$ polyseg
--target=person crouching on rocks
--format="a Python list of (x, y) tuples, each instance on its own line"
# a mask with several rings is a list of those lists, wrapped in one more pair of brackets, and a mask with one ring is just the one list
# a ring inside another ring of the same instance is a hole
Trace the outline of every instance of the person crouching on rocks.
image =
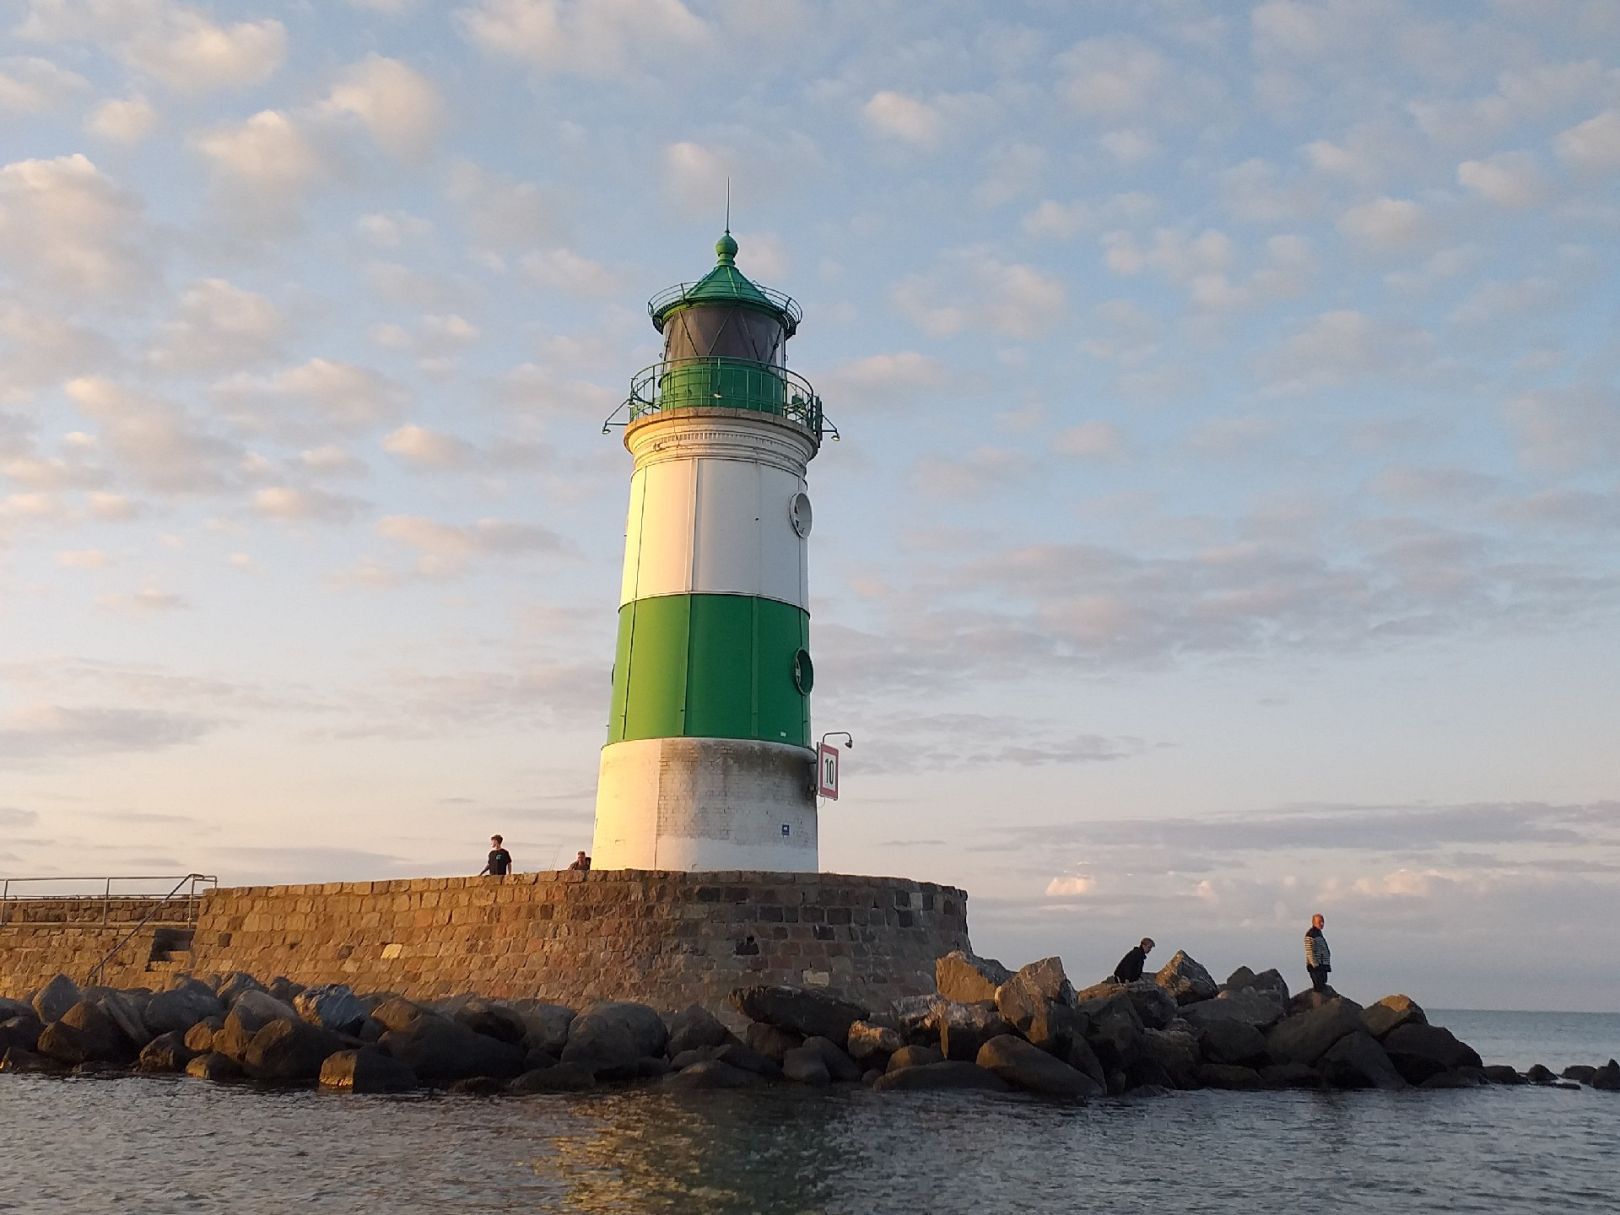
[(591, 868), (591, 857), (583, 850), (579, 850), (574, 861), (567, 867), (571, 871), (589, 871)]
[(1144, 937), (1139, 944), (1128, 951), (1120, 961), (1113, 972), (1113, 978), (1120, 983), (1130, 983), (1138, 980), (1142, 977), (1147, 954), (1156, 946), (1152, 938)]
[(1319, 913), (1312, 916), (1311, 927), (1305, 932), (1304, 943), (1306, 966), (1315, 992), (1327, 991), (1327, 977), (1331, 969), (1331, 956), (1328, 944), (1322, 930), (1325, 925), (1325, 917)]

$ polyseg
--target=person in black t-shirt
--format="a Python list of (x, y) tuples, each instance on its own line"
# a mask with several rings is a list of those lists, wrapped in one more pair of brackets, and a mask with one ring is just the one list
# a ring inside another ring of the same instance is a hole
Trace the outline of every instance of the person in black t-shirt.
[(498, 834), (491, 837), (491, 848), (486, 865), (479, 875), (505, 876), (512, 870), (512, 855), (503, 847), (503, 837)]

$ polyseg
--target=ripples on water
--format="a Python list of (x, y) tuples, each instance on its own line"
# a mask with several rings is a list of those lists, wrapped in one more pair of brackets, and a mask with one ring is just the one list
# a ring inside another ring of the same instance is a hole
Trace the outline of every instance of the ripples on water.
[(789, 1088), (679, 1094), (648, 1090), (503, 1099), (354, 1097), (302, 1091), (268, 1092), (177, 1078), (69, 1079), (0, 1075), (0, 1212), (54, 1215), (329, 1212), (395, 1215), (537, 1211), (850, 1213), (1268, 1211), (1616, 1211), (1620, 1095), (1530, 1088), (1355, 1094), (1198, 1092), (1070, 1105), (980, 1094), (876, 1094), (859, 1088), (814, 1092)]

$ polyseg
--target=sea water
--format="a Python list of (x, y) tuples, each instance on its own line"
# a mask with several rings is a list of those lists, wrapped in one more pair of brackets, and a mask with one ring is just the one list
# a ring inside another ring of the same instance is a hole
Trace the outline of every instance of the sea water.
[[(0, 1213), (281, 1215), (285, 1213), (682, 1212), (924, 1213), (1105, 1211), (1614, 1212), (1620, 1209), (1620, 1094), (1529, 1086), (1389, 1093), (1195, 1092), (1098, 1100), (1082, 1105), (982, 1093), (876, 1093), (855, 1086), (816, 1091), (783, 1085), (749, 1090), (674, 1093), (649, 1087), (581, 1094), (485, 1099), (461, 1096), (357, 1097), (306, 1091), (267, 1091), (174, 1077), (64, 1079), (0, 1074)], [(1433, 1015), (1479, 1047), (1489, 1063), (1597, 1063), (1620, 1051), (1620, 1017), (1454, 1012)]]

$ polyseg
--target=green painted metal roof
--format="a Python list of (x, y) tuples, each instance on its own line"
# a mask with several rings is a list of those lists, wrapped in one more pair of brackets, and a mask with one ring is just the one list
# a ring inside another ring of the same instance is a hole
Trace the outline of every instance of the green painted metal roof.
[(687, 306), (708, 304), (739, 305), (767, 312), (781, 321), (788, 336), (793, 336), (802, 313), (797, 304), (784, 294), (758, 286), (737, 269), (735, 263), (738, 245), (728, 229), (715, 245), (717, 263), (698, 283), (678, 285), (661, 293), (650, 302), (649, 309), (655, 326), (661, 333), (665, 321), (672, 313)]

